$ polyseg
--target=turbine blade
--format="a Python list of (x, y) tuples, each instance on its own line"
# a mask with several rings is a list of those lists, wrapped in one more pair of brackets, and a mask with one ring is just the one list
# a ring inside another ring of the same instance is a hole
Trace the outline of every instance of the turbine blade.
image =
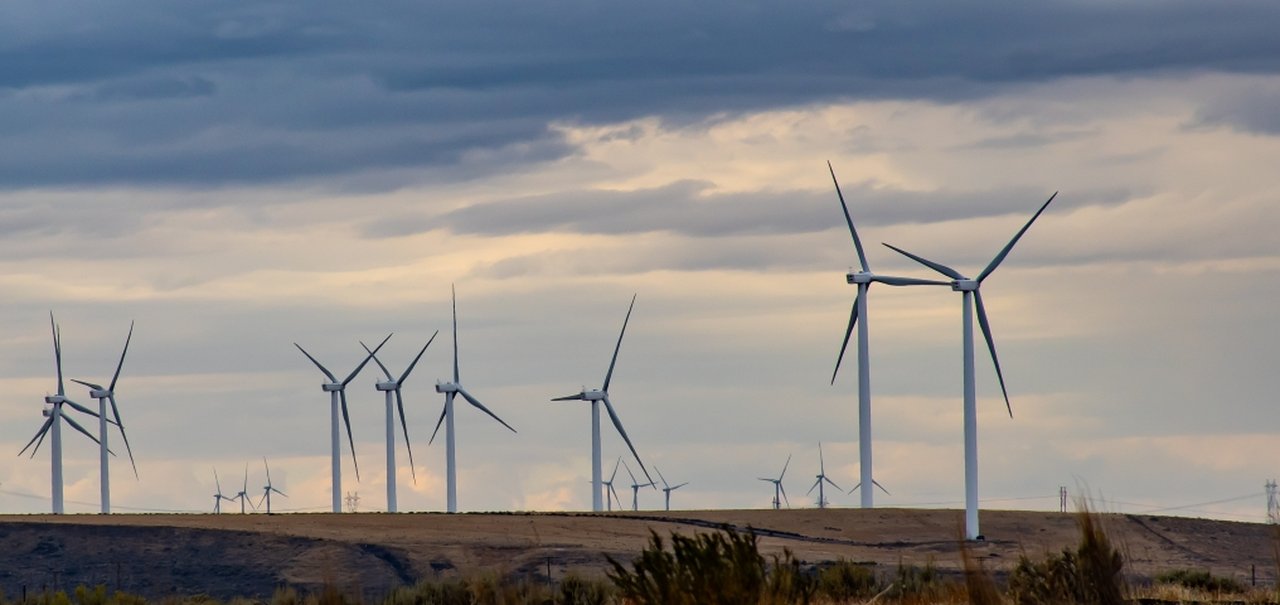
[(627, 465), (623, 461), (623, 465), (626, 470), (631, 478), (633, 484), (637, 483), (637, 481), (634, 475), (630, 470), (628, 465)]
[(342, 381), (342, 385), (345, 386), (354, 379), (365, 366), (376, 354), (388, 340), (392, 337), (393, 333), (387, 336), (374, 350), (370, 352), (362, 362), (348, 375), (346, 379)]
[(132, 320), (130, 327), (122, 353), (108, 389), (110, 391), (114, 391), (129, 347), (134, 326), (134, 322)]
[(664, 487), (670, 487), (668, 483), (666, 482), (665, 478), (660, 471), (656, 465), (655, 466), (655, 470), (659, 475), (660, 479), (664, 485)]
[(926, 285), (951, 285), (947, 282), (915, 278), (875, 275), (871, 279), (876, 282), (884, 283), (888, 285), (895, 286)]
[(446, 416), (447, 412), (447, 407), (442, 405), (442, 411), (431, 437), (429, 441), (429, 445), (433, 443), (436, 436)]
[(337, 382), (336, 377), (317, 360), (304, 349), (299, 344), (295, 342), (295, 346), (323, 372), (326, 377), (328, 377), (331, 382)]
[[(263, 496), (261, 497), (256, 505), (254, 505), (254, 509), (260, 508), (265, 500), (268, 492), (264, 492)], [(252, 500), (251, 503), (252, 505)]]
[(901, 249), (886, 243), (883, 245), (919, 263), (953, 279), (960, 280), (965, 278), (959, 272), (947, 266), (924, 258)]
[(135, 479), (139, 479), (135, 460), (132, 454), (130, 444), (123, 426), (116, 401), (113, 393), (107, 397), (110, 404), (115, 421), (126, 447), (135, 476)]
[(280, 495), (287, 498), (288, 496), (287, 494), (280, 490), (276, 488), (272, 487), (271, 490)]
[(389, 370), (377, 357), (372, 351), (362, 340), (358, 343), (365, 349), (367, 353), (371, 355), (373, 360), (380, 369), (381, 369), (388, 380), (393, 380), (393, 377)]
[(621, 331), (615, 349), (603, 386), (601, 390), (607, 393), (618, 355), (625, 331), (637, 296), (633, 294), (633, 298), (630, 305)]
[(774, 479), (766, 478), (758, 478), (758, 480), (769, 482), (773, 482), (775, 481)]
[(684, 482), (673, 487), (669, 487), (668, 489), (669, 491), (673, 491), (682, 487), (689, 484), (689, 482)]
[(55, 354), (55, 363), (56, 367), (58, 395), (65, 395), (63, 381), (63, 377), (61, 365), (60, 331), (55, 322), (52, 311), (50, 311), (50, 322)]
[(100, 415), (96, 412), (87, 407), (70, 400), (66, 398), (65, 403), (70, 406), (74, 409), (81, 412), (94, 417), (98, 417)]
[(615, 463), (615, 467), (610, 477), (609, 483), (611, 484), (614, 480), (616, 476), (619, 466), (622, 461), (622, 459), (620, 456)]
[(615, 501), (621, 503), (621, 499), (613, 485), (609, 483), (608, 489), (612, 494)]
[(825, 475), (825, 471), (824, 460), (822, 450), (821, 442), (819, 442), (820, 460), (820, 474)]
[(20, 451), (18, 455), (19, 456), (26, 452), (28, 448), (31, 448), (32, 444), (35, 443), (35, 449), (32, 450), (32, 457), (39, 448), (39, 443), (36, 441), (43, 442), (43, 437), (50, 427), (53, 421), (53, 416), (50, 416), (29, 442)]
[(856, 483), (849, 491), (845, 493), (851, 494), (855, 491), (858, 490), (861, 485), (861, 482)]
[(266, 474), (268, 487), (272, 483), (270, 474), (268, 461), (267, 461), (266, 457), (263, 457)]
[(821, 483), (821, 478), (819, 478), (811, 487), (806, 494), (807, 495), (811, 494), (815, 488), (816, 489)]
[(359, 475), (358, 464), (354, 447), (354, 442), (349, 418), (348, 405), (345, 395), (345, 390), (339, 391), (342, 414), (347, 433), (352, 454), (352, 459), (357, 481), (359, 481)]
[(791, 459), (793, 455), (789, 454), (788, 458), (780, 475), (777, 481), (781, 481), (785, 474), (789, 465)]
[(870, 272), (863, 247), (852, 220), (846, 203), (830, 162), (828, 161), (828, 165), (842, 208), (845, 218), (853, 239), (861, 267), (864, 272)]
[(582, 392), (577, 394), (564, 396), (560, 397), (552, 398), (551, 401), (557, 401), (580, 400), (584, 399)]
[(880, 484), (876, 481), (873, 478), (872, 482), (875, 487), (877, 487), (887, 495), (891, 495), (891, 493)]
[(825, 476), (822, 478), (829, 484), (836, 488), (837, 490), (844, 491), (841, 487), (836, 484), (836, 483)]
[(781, 493), (784, 501), (789, 509), (790, 506), (788, 498), (784, 488), (779, 482), (778, 486)]
[(459, 386), (459, 394), (471, 404), (487, 414), (515, 434), (517, 431), (482, 404), (467, 391)]
[(434, 340), (434, 339), (438, 334), (438, 330), (437, 330), (420, 351), (397, 381), (397, 384), (402, 384), (413, 370), (427, 349)]
[(1054, 199), (1058, 193), (1056, 191), (1037, 211), (1017, 233), (983, 271), (977, 276), (976, 281), (981, 282), (1000, 265), (1005, 258), (1017, 242)]
[(104, 390), (102, 386), (97, 384), (77, 379), (71, 379), (71, 381), (82, 385), (87, 387), (91, 389), (100, 390)]
[(217, 487), (217, 496), (222, 498), (221, 492), (220, 483), (216, 469), (215, 467), (213, 470), (215, 477), (215, 483)]
[(451, 291), (453, 327), (453, 382), (456, 384), (460, 382), (459, 372), (458, 353), (457, 321), (456, 306), (456, 288), (454, 284), (451, 284)]
[(93, 435), (86, 429), (69, 416), (63, 415), (62, 418), (67, 421), (69, 425), (70, 425), (78, 431), (88, 437), (96, 443), (100, 443), (99, 439)]
[(405, 416), (405, 411), (401, 391), (398, 385), (394, 392), (396, 399), (398, 411), (402, 428), (404, 434), (405, 442), (411, 467), (411, 474), (414, 482), (416, 485), (416, 473), (411, 446), (407, 429), (407, 424)]
[(833, 385), (844, 355), (851, 338), (852, 333), (858, 318), (858, 298), (855, 297), (852, 307), (850, 316), (846, 331), (830, 383)]
[(626, 443), (636, 459), (647, 479), (652, 483), (652, 480), (637, 452), (628, 436), (609, 399), (606, 394), (603, 400), (607, 411), (615, 427)]
[(1010, 418), (1012, 418), (1012, 412), (1001, 368), (996, 351), (987, 316), (980, 292), (976, 290), (973, 292), (975, 300), (978, 320), (980, 327), (989, 349), (993, 361)]

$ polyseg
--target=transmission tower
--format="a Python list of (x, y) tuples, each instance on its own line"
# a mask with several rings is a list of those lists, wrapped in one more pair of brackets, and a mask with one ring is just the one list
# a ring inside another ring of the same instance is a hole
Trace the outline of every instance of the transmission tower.
[(360, 498), (357, 492), (347, 492), (345, 499), (345, 503), (347, 512), (352, 513), (358, 512), (358, 505)]
[(1264, 484), (1266, 489), (1267, 497), (1267, 523), (1272, 524), (1280, 523), (1280, 503), (1277, 499), (1277, 482), (1273, 479), (1268, 481)]

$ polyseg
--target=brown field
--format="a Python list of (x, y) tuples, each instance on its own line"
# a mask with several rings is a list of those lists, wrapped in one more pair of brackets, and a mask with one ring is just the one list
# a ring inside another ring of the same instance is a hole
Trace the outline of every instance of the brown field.
[[(810, 509), (614, 513), (418, 514), (146, 515), (0, 516), (0, 587), (10, 596), (45, 587), (99, 584), (151, 596), (206, 593), (218, 597), (267, 595), (282, 583), (310, 589), (329, 581), (349, 590), (379, 595), (395, 585), (452, 574), (498, 573), (545, 581), (549, 563), (552, 579), (572, 570), (585, 575), (604, 573), (604, 553), (627, 561), (645, 545), (650, 531), (693, 533), (723, 524), (757, 528), (766, 554), (788, 549), (808, 564), (843, 559), (873, 563), (887, 572), (901, 562), (959, 569), (960, 510)], [(1107, 514), (1101, 516), (1112, 538), (1124, 548), (1129, 574), (1144, 577), (1166, 569), (1204, 569), (1248, 582), (1254, 569), (1259, 583), (1274, 583), (1277, 572), (1277, 526), (1185, 518)], [(998, 573), (1013, 566), (1021, 553), (1036, 556), (1078, 543), (1074, 514), (984, 510), (982, 520), (986, 541), (971, 547), (987, 567)]]

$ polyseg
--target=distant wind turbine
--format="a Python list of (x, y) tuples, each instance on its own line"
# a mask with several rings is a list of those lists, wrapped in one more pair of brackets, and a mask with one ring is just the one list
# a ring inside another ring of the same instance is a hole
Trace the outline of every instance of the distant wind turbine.
[(664, 487), (662, 488), (665, 498), (665, 510), (670, 512), (670, 504), (671, 492), (672, 492), (688, 484), (688, 482), (681, 483), (672, 487), (665, 479), (660, 470), (655, 465), (655, 470), (659, 475)]
[(263, 459), (267, 478), (267, 483), (264, 487), (264, 493), (258, 504), (255, 508), (260, 508), (265, 500), (267, 514), (271, 514), (271, 494), (274, 492), (285, 497), (289, 497), (282, 491), (273, 487), (270, 474), (269, 465), (265, 456)]
[[(227, 499), (231, 501), (239, 500), (242, 514), (246, 513), (245, 505), (247, 500), (252, 507), (253, 505), (249, 498), (247, 490), (247, 478), (248, 466), (246, 463), (244, 478), (241, 490), (234, 497)], [(253, 507), (256, 511), (256, 506)]]
[(623, 337), (636, 299), (634, 294), (619, 336), (602, 388), (598, 390), (584, 390), (576, 394), (553, 398), (552, 401), (565, 401), (572, 400), (587, 401), (591, 403), (592, 421), (592, 491), (593, 511), (599, 512), (603, 510), (601, 448), (599, 404), (603, 402), (614, 426), (626, 443), (647, 478), (652, 484), (652, 479), (647, 472), (608, 397), (608, 391)]
[(630, 486), (633, 491), (633, 511), (638, 511), (638, 492), (640, 488), (647, 487), (651, 487), (655, 485), (653, 481), (651, 480), (647, 483), (640, 484), (624, 461), (623, 465), (629, 475), (632, 479), (632, 483)]
[(622, 461), (622, 457), (619, 457), (616, 462), (613, 472), (608, 481), (602, 481), (602, 483), (606, 489), (607, 509), (610, 513), (612, 510), (612, 502), (617, 500), (621, 508), (621, 501), (614, 487), (614, 482), (620, 465)]
[(962, 293), (962, 332), (963, 338), (964, 428), (966, 504), (965, 531), (967, 540), (975, 540), (980, 538), (978, 511), (976, 393), (974, 361), (974, 344), (972, 320), (975, 304), (979, 324), (991, 355), (1009, 415), (1012, 419), (1012, 411), (982, 297), (979, 289), (982, 283), (1003, 261), (1017, 242), (1056, 197), (1056, 191), (1024, 225), (976, 278), (968, 278), (951, 268), (887, 244), (888, 247), (950, 278), (952, 290)]
[[(871, 272), (863, 247), (832, 167), (828, 161), (829, 168), (854, 245), (861, 270), (846, 274), (847, 283), (857, 285), (857, 295), (854, 301), (841, 348), (831, 379), (833, 385), (856, 323), (858, 327), (859, 431), (860, 484), (874, 485), (885, 490), (874, 478), (872, 459), (872, 435), (869, 354), (869, 336), (868, 295), (871, 284), (877, 282), (892, 286), (931, 285), (948, 285), (941, 281), (879, 275)], [(866, 489), (861, 492), (861, 508), (873, 508), (874, 490)], [(863, 320), (858, 323), (859, 316)]]
[(514, 433), (517, 431), (487, 408), (461, 385), (459, 374), (456, 299), (456, 291), (451, 286), (453, 317), (453, 380), (449, 382), (436, 382), (436, 392), (445, 394), (445, 404), (429, 443), (433, 443), (442, 423), (446, 427), (447, 512), (457, 513), (456, 454), (456, 434), (454, 428), (454, 403), (455, 395), (461, 395), (466, 401), (492, 418)]
[(774, 510), (779, 510), (784, 500), (789, 509), (789, 500), (786, 496), (785, 490), (782, 485), (782, 481), (789, 466), (791, 456), (790, 454), (780, 474), (777, 479), (767, 478), (759, 478), (759, 480), (772, 483), (775, 489), (774, 497), (772, 502)]
[(356, 459), (345, 392), (345, 388), (359, 373), (387, 341), (391, 338), (390, 333), (376, 348), (369, 352), (365, 358), (344, 380), (340, 381), (324, 366), (304, 349), (295, 342), (295, 346), (328, 378), (329, 382), (322, 383), (322, 390), (330, 393), (331, 407), (331, 439), (332, 511), (339, 514), (342, 510), (340, 447), (339, 409), (348, 435), (357, 482), (359, 478), (358, 463)]
[(221, 511), (220, 506), (222, 500), (226, 500), (233, 503), (235, 498), (227, 497), (221, 492), (220, 482), (215, 468), (213, 472), (215, 477), (216, 493), (213, 495), (215, 504), (213, 511), (214, 514), (220, 514)]
[[(386, 413), (385, 420), (386, 427), (387, 497), (388, 512), (397, 512), (395, 445), (395, 412), (398, 408), (400, 421), (404, 435), (413, 479), (416, 485), (416, 472), (409, 438), (401, 389), (404, 383), (438, 333), (437, 330), (397, 380), (375, 354), (372, 358), (386, 376), (386, 380), (376, 383), (377, 390), (384, 392)], [(372, 355), (372, 350), (361, 341), (362, 347)], [(393, 393), (395, 401), (395, 407), (393, 407)]]
[(31, 452), (31, 458), (37, 452), (46, 435), (51, 434), (51, 491), (52, 513), (62, 515), (65, 511), (64, 504), (61, 423), (64, 419), (69, 425), (95, 442), (100, 441), (73, 419), (62, 411), (65, 404), (78, 411), (95, 417), (99, 415), (88, 408), (66, 398), (63, 379), (60, 339), (60, 329), (54, 322), (53, 314), (50, 312), (50, 321), (53, 338), (57, 379), (57, 395), (45, 396), (45, 403), (50, 406), (42, 410), (47, 419), (37, 433), (19, 453), (19, 457), (35, 444)]
[(818, 499), (817, 504), (820, 509), (825, 509), (828, 503), (824, 494), (824, 484), (830, 484), (838, 490), (843, 491), (843, 488), (841, 488), (825, 475), (825, 467), (822, 454), (821, 442), (819, 443), (820, 463), (820, 473), (816, 476), (816, 480), (814, 484), (806, 494), (812, 493), (815, 488), (818, 490)]
[(128, 453), (136, 478), (138, 477), (136, 464), (124, 429), (115, 398), (115, 390), (129, 346), (134, 326), (132, 322), (115, 372), (108, 387), (104, 388), (97, 384), (73, 378), (72, 381), (90, 388), (89, 395), (98, 400), (100, 467), (100, 490), (101, 512), (105, 514), (111, 513), (109, 478), (109, 463), (107, 403), (110, 403), (114, 423), (120, 431)]

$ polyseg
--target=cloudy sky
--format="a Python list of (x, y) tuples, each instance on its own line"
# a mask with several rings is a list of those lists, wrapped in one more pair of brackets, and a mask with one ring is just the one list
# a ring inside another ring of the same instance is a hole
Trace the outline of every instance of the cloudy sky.
[[(843, 276), (856, 261), (825, 164), (833, 162), (876, 271), (933, 277), (877, 243), (888, 242), (976, 274), (1045, 198), (1062, 193), (983, 288), (1014, 409), (1008, 418), (988, 357), (978, 355), (981, 492), (985, 507), (1056, 509), (1058, 486), (1091, 491), (1110, 510), (1263, 519), (1263, 481), (1280, 474), (1268, 453), (1277, 435), (1280, 268), (1277, 158), (1280, 154), (1280, 6), (1267, 2), (842, 3), (730, 2), (615, 4), (588, 2), (136, 2), (132, 6), (86, 1), (0, 5), (0, 347), (0, 511), (35, 512), (49, 509), (49, 444), (32, 459), (14, 456), (41, 425), (42, 396), (56, 388), (47, 313), (58, 315), (68, 376), (107, 380), (131, 320), (138, 324), (118, 391), (141, 479), (117, 459), (112, 487), (119, 511), (209, 509), (215, 467), (230, 493), (249, 463), (250, 491), (261, 492), (263, 456), (294, 511), (328, 507), (328, 405), (319, 373), (291, 344), (297, 341), (340, 374), (360, 362), (360, 344), (394, 333), (383, 359), (398, 371), (436, 330), (449, 331), (449, 284), (457, 284), (463, 384), (520, 432), (515, 436), (470, 407), (458, 408), (460, 507), (465, 510), (589, 509), (589, 408), (547, 401), (601, 383), (630, 296), (639, 295), (610, 391), (645, 463), (688, 485), (673, 496), (676, 507), (767, 507), (772, 490), (755, 478), (774, 474), (794, 454), (786, 484), (793, 505), (806, 507), (822, 441), (829, 475), (846, 489), (858, 481), (855, 365), (828, 384), (854, 291)], [(878, 287), (871, 298), (876, 469), (883, 506), (962, 506), (960, 297), (944, 289)], [(401, 510), (443, 509), (443, 447), (426, 444), (442, 401), (431, 385), (449, 374), (450, 340), (438, 337), (405, 387), (417, 480), (399, 450)], [(359, 492), (362, 511), (385, 508), (381, 398), (368, 369), (349, 387), (360, 483), (344, 450), (345, 491)], [(65, 441), (68, 511), (97, 510), (96, 446), (71, 433)], [(605, 430), (605, 459), (623, 454), (622, 440)], [(661, 492), (644, 491), (641, 507), (659, 507)], [(855, 506), (857, 495), (835, 495), (835, 505)]]

